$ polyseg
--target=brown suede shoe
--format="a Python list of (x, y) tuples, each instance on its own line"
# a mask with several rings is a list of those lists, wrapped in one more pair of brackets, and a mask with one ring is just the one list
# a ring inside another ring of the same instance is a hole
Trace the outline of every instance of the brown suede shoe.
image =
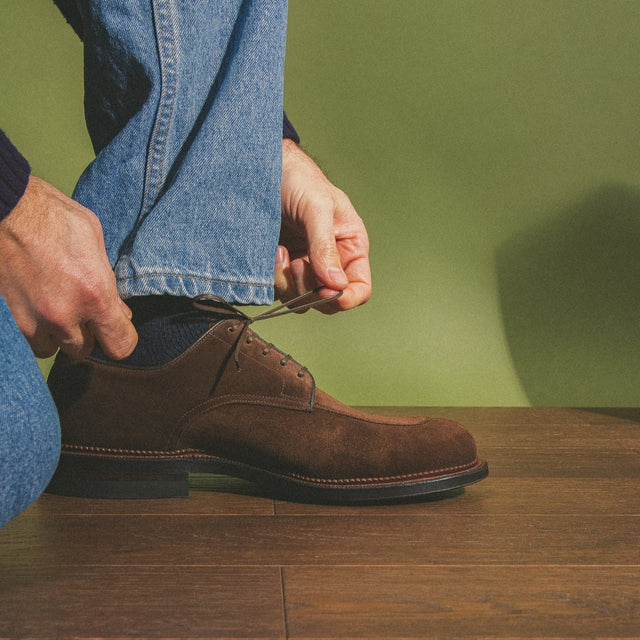
[[(478, 458), (473, 438), (460, 424), (442, 419), (385, 417), (365, 414), (339, 403), (317, 388), (311, 373), (248, 329), (252, 320), (220, 299), (201, 297), (200, 308), (210, 308), (218, 316), (207, 333), (181, 356), (157, 368), (140, 369), (89, 359), (76, 364), (59, 354), (49, 377), (49, 385), (60, 414), (63, 444), (60, 465), (47, 491), (67, 495), (110, 498), (150, 498), (188, 496), (188, 473), (214, 473), (244, 478), (260, 484), (284, 498), (324, 502), (365, 502), (404, 498), (459, 488), (484, 478), (488, 472), (486, 463)], [(260, 318), (281, 315), (271, 311)]]

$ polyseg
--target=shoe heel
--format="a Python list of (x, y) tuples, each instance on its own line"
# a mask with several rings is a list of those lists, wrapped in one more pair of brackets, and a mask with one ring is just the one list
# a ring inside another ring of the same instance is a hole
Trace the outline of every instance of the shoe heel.
[(66, 456), (62, 454), (58, 467), (45, 492), (59, 495), (92, 498), (117, 499), (145, 499), (189, 497), (189, 476), (188, 472), (166, 473), (123, 469), (120, 462), (95, 459), (88, 460), (80, 456)]

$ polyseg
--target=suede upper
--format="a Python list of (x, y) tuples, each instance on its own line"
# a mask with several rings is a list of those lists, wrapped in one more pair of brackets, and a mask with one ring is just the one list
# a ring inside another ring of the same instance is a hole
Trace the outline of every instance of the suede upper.
[[(113, 456), (212, 456), (258, 467), (306, 481), (326, 483), (381, 483), (449, 475), (479, 466), (473, 437), (456, 422), (440, 419), (375, 417), (347, 407), (316, 388), (312, 374), (249, 330), (242, 335), (237, 320), (220, 321), (184, 354), (162, 366), (145, 370), (91, 360), (75, 363), (59, 355), (49, 377), (49, 385), (60, 412), (64, 450)], [(242, 341), (236, 365), (234, 350), (240, 335)]]

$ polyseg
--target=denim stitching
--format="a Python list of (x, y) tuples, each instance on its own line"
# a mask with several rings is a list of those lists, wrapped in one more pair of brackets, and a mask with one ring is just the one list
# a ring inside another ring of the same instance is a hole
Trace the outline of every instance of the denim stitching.
[(161, 188), (169, 129), (173, 114), (176, 94), (176, 55), (174, 43), (174, 29), (169, 1), (157, 0), (153, 3), (161, 81), (158, 109), (150, 143), (145, 178), (145, 186), (141, 211), (141, 220), (144, 218)]
[(155, 272), (153, 273), (148, 273), (131, 276), (118, 276), (118, 282), (130, 282), (146, 278), (167, 277), (201, 281), (220, 284), (227, 284), (236, 286), (259, 287), (271, 287), (273, 283), (265, 282), (240, 282), (210, 278), (204, 276), (200, 276), (181, 273)]

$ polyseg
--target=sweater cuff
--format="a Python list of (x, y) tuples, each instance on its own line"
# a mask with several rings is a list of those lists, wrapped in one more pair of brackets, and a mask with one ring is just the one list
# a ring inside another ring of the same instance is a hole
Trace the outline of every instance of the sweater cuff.
[(296, 144), (300, 144), (300, 138), (298, 134), (293, 126), (289, 120), (285, 112), (283, 112), (283, 138), (287, 138), (293, 140)]
[(24, 193), (26, 189), (31, 169), (29, 164), (13, 145), (4, 133), (0, 129), (0, 221), (8, 215), (16, 205)]

